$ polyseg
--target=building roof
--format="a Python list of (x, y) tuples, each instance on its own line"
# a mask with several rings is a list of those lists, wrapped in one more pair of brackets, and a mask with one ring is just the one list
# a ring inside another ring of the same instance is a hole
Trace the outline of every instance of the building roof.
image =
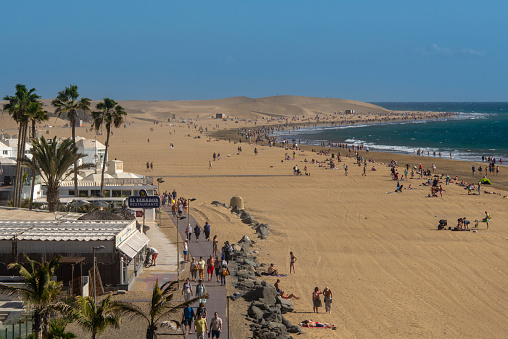
[(8, 158), (4, 157), (0, 157), (0, 164), (5, 166), (10, 165), (16, 165), (16, 160), (15, 160)]
[(15, 236), (19, 240), (58, 241), (97, 241), (114, 240), (116, 235), (129, 225), (136, 221), (126, 220), (89, 221), (81, 220), (52, 220), (48, 221), (30, 220), (0, 220), (0, 240), (12, 240)]
[(100, 149), (105, 149), (105, 145), (104, 145), (98, 141), (97, 141), (93, 139), (88, 139), (82, 138), (78, 140), (77, 139), (76, 144), (77, 148), (82, 149), (95, 149), (93, 148)]

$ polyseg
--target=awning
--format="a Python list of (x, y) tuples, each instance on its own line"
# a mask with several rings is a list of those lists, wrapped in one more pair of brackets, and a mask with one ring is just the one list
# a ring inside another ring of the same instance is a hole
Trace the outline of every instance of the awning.
[(142, 249), (149, 242), (149, 238), (143, 234), (139, 232), (135, 232), (133, 235), (119, 245), (118, 249), (130, 258), (134, 258)]

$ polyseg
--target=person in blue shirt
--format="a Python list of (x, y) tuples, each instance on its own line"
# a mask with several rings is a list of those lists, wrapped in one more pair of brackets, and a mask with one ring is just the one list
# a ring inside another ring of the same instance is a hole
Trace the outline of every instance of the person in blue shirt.
[(195, 317), (195, 314), (193, 310), (192, 306), (188, 305), (184, 308), (183, 313), (182, 325), (184, 326), (184, 331), (186, 335), (188, 334), (192, 334), (192, 321)]

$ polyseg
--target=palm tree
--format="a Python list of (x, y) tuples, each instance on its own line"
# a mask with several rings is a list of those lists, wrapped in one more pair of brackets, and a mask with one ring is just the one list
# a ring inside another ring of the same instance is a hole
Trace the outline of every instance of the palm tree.
[(179, 281), (168, 282), (164, 283), (160, 287), (157, 280), (154, 285), (153, 291), (148, 313), (143, 312), (138, 306), (130, 303), (120, 303), (121, 308), (125, 313), (135, 317), (139, 317), (146, 320), (148, 325), (145, 338), (150, 339), (156, 338), (156, 331), (161, 321), (170, 314), (175, 312), (203, 297), (195, 298), (185, 302), (175, 305), (172, 303), (175, 286)]
[[(22, 165), (33, 169), (35, 173), (41, 176), (47, 187), (47, 199), (50, 212), (56, 212), (59, 200), (59, 191), (60, 183), (71, 175), (74, 169), (69, 169), (76, 161), (85, 156), (84, 154), (78, 154), (77, 147), (73, 144), (71, 139), (66, 139), (59, 145), (55, 136), (49, 144), (43, 136), (39, 139), (33, 139), (32, 154), (32, 158), (35, 159), (35, 164), (29, 159), (25, 157), (22, 161)], [(93, 167), (93, 164), (83, 164), (77, 167), (77, 170)]]
[(19, 125), (17, 155), (16, 174), (14, 182), (13, 197), (13, 207), (19, 207), (21, 202), (22, 182), (22, 177), (20, 160), (25, 156), (26, 135), (28, 122), (28, 111), (31, 104), (41, 97), (35, 94), (35, 89), (33, 88), (27, 91), (26, 85), (18, 84), (15, 86), (16, 92), (14, 96), (6, 96), (2, 99), (8, 101), (8, 103), (4, 105), (4, 110), (8, 112)]
[(9, 269), (19, 269), (19, 273), (23, 279), (23, 285), (19, 286), (11, 286), (0, 284), (0, 292), (5, 293), (10, 295), (17, 294), (24, 303), (27, 310), (33, 310), (33, 322), (32, 329), (35, 334), (36, 339), (42, 339), (43, 332), (47, 332), (47, 328), (49, 321), (50, 313), (53, 309), (53, 306), (57, 304), (57, 297), (59, 296), (61, 288), (61, 282), (54, 281), (50, 280), (59, 264), (60, 257), (55, 257), (49, 262), (37, 262), (24, 255), (28, 262), (28, 269), (19, 263), (12, 263), (8, 265)]
[(93, 298), (77, 296), (78, 297), (75, 307), (68, 307), (69, 314), (84, 330), (90, 332), (92, 335), (92, 339), (98, 338), (108, 327), (119, 328), (121, 319), (122, 310), (118, 302), (111, 299), (111, 294), (110, 294), (97, 305), (94, 302)]
[(124, 118), (127, 114), (122, 106), (118, 105), (118, 103), (113, 100), (109, 98), (104, 98), (103, 102), (98, 103), (96, 106), (97, 112), (92, 112), (93, 126), (97, 132), (103, 124), (105, 125), (107, 134), (105, 147), (105, 151), (102, 169), (101, 178), (100, 196), (104, 196), (103, 192), (104, 184), (104, 175), (107, 159), (109, 144), (110, 134), (112, 125), (116, 128), (120, 127), (124, 123)]
[[(51, 103), (52, 105), (56, 107), (55, 113), (59, 115), (66, 113), (71, 125), (72, 137), (73, 144), (75, 145), (75, 127), (78, 116), (78, 111), (90, 112), (90, 107), (91, 99), (87, 98), (82, 98), (78, 100), (79, 97), (78, 88), (76, 85), (70, 85), (63, 90), (59, 92), (57, 96)], [(77, 169), (74, 172), (74, 187), (75, 197), (79, 196), (78, 192), (77, 175)], [(77, 168), (77, 160), (74, 164), (74, 167)]]
[[(31, 135), (32, 144), (36, 136), (36, 123), (44, 121), (48, 119), (47, 111), (43, 110), (41, 101), (35, 101), (30, 106), (28, 115), (32, 124)], [(33, 202), (33, 198), (35, 183), (35, 171), (31, 168), (31, 176), (32, 180), (31, 185), (31, 192), (30, 196), (29, 209), (32, 210)], [(32, 162), (35, 168), (35, 160), (32, 156)]]

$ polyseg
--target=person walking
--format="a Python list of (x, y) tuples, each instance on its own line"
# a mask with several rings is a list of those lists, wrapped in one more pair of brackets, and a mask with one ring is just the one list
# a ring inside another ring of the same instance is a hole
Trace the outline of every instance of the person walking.
[(325, 304), (325, 312), (327, 313), (331, 313), (331, 308), (333, 295), (331, 290), (327, 287), (325, 287), (325, 288), (323, 291), (324, 300)]
[(219, 236), (215, 235), (212, 242), (213, 248), (213, 256), (217, 257), (218, 245), (218, 237)]
[(225, 286), (226, 284), (226, 277), (230, 274), (228, 268), (228, 264), (226, 260), (224, 259), (221, 261), (220, 268), (221, 286)]
[[(203, 283), (203, 281), (204, 280), (200, 279), (197, 286), (196, 287), (196, 297), (198, 298), (205, 296), (206, 292), (206, 288)], [(205, 304), (206, 302), (206, 298), (202, 298), (200, 299), (199, 299), (199, 303), (201, 303)]]
[(192, 334), (192, 321), (195, 317), (195, 315), (193, 309), (191, 305), (188, 305), (184, 308), (183, 313), (182, 326), (184, 326), (184, 331), (185, 335)]
[(205, 339), (205, 335), (208, 331), (208, 328), (206, 319), (201, 315), (200, 314), (194, 322), (194, 327), (196, 332), (197, 338), (198, 339)]
[(188, 255), (188, 240), (186, 239), (183, 244), (183, 251), (184, 259), (184, 263), (187, 263)]
[(204, 257), (200, 257), (200, 261), (198, 262), (198, 266), (199, 278), (200, 280), (204, 280), (204, 272), (206, 263), (203, 258)]
[(207, 260), (207, 275), (208, 281), (212, 281), (213, 279), (214, 265), (216, 264), (214, 259), (212, 255), (210, 255), (210, 256)]
[(220, 270), (220, 266), (221, 262), (218, 257), (219, 256), (215, 256), (215, 263), (214, 267), (216, 278), (216, 282), (220, 282), (220, 274), (221, 276)]
[(218, 312), (215, 312), (214, 314), (214, 318), (211, 319), (210, 327), (212, 339), (219, 339), (222, 329), (222, 319), (218, 317)]
[(199, 237), (201, 233), (201, 229), (199, 225), (197, 223), (196, 226), (194, 228), (194, 233), (196, 237), (196, 242), (199, 242)]
[(185, 232), (187, 235), (187, 239), (189, 243), (191, 242), (191, 238), (193, 231), (192, 226), (189, 224), (186, 228)]
[(297, 260), (297, 257), (292, 253), (294, 252), (290, 252), (290, 268), (289, 273), (293, 272), (295, 275), (295, 264)]
[(315, 287), (315, 289), (313, 293), (312, 294), (313, 308), (313, 312), (318, 313), (318, 308), (322, 306), (322, 303), (320, 297), (321, 292), (320, 292), (318, 287)]
[(187, 301), (191, 299), (192, 293), (192, 288), (189, 277), (188, 277), (183, 285), (182, 292), (182, 293), (184, 296), (184, 300)]
[(210, 234), (211, 228), (210, 224), (206, 220), (204, 227), (203, 226), (205, 236), (205, 240), (208, 241), (210, 241)]
[(195, 281), (196, 281), (198, 270), (198, 263), (197, 263), (195, 258), (193, 256), (190, 264), (190, 268), (191, 276), (194, 282)]

